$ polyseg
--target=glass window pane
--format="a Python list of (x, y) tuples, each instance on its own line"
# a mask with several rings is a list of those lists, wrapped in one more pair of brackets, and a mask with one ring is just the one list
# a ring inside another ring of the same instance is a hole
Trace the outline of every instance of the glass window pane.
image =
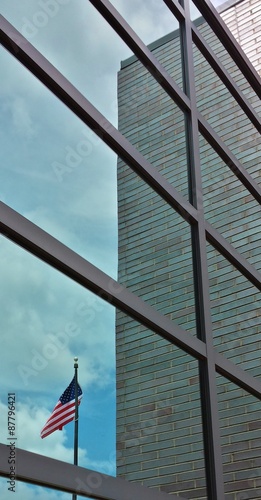
[[(24, 4), (17, 9), (15, 0), (11, 0), (4, 5), (2, 14), (67, 78), (117, 127), (117, 73), (120, 68), (120, 63), (134, 54), (89, 1), (79, 0), (76, 5), (68, 0), (61, 5), (55, 2), (56, 8), (53, 14), (43, 7), (47, 0), (43, 0), (41, 4), (28, 0), (29, 4), (26, 10)], [(155, 55), (171, 74), (180, 81), (182, 86), (181, 51), (178, 24), (173, 15), (163, 2), (151, 0), (150, 5), (146, 3), (136, 2), (136, 8), (128, 8), (128, 3), (120, 8), (127, 17), (131, 16), (130, 22), (138, 25), (142, 30), (146, 27), (145, 43), (153, 42), (151, 49), (155, 48)], [(168, 40), (168, 56), (162, 57), (161, 44)], [(162, 39), (162, 35), (167, 35), (166, 39)], [(116, 8), (121, 6), (117, 3)]]
[(113, 123), (117, 125), (117, 113), (116, 76), (120, 66), (120, 61), (132, 54), (128, 48), (104, 19), (96, 10), (91, 3), (85, 0), (80, 0), (76, 3), (67, 0), (51, 2), (47, 5), (47, 1), (43, 0), (40, 4), (34, 0), (28, 0), (18, 5), (15, 0), (11, 0), (2, 6), (2, 13), (54, 66)]
[(225, 485), (225, 496), (226, 500), (230, 500), (236, 498), (241, 500), (250, 499), (258, 499), (261, 495), (261, 474), (260, 463), (261, 441), (260, 437), (261, 417), (261, 401), (221, 376), (217, 374), (219, 412), (221, 429), (223, 464)]
[(131, 5), (121, 0), (113, 0), (111, 2), (146, 45), (153, 42), (163, 36), (166, 35), (174, 30), (178, 29), (178, 22), (162, 0), (148, 0), (145, 2), (134, 0)]
[[(182, 79), (183, 74), (182, 69), (181, 43), (180, 36), (180, 28), (178, 22), (162, 0), (150, 0), (143, 2), (136, 1), (135, 5), (121, 2), (121, 0), (113, 0), (112, 3), (129, 24), (148, 47), (161, 64), (180, 86), (182, 88), (183, 84)], [(121, 62), (124, 66), (128, 63), (134, 62), (135, 58), (131, 57), (129, 60)]]
[(210, 0), (213, 5), (215, 8), (222, 7), (222, 5), (227, 3), (227, 0)]
[[(198, 49), (194, 46), (195, 79), (198, 109), (230, 150), (236, 157), (247, 171), (252, 174), (254, 170), (254, 177), (260, 180), (260, 168), (257, 173), (256, 163), (261, 151), (261, 139), (258, 131), (246, 116), (244, 112), (208, 63), (204, 58)], [(257, 96), (256, 99), (249, 100), (249, 104), (258, 111), (260, 104), (260, 100)], [(241, 75), (234, 62), (234, 73), (240, 78)], [(239, 87), (245, 87), (244, 81), (236, 81)], [(225, 51), (221, 49), (221, 52), (224, 56)], [(232, 72), (232, 68), (230, 68), (230, 75)], [(251, 87), (248, 85), (249, 91)]]
[[(226, 239), (229, 243), (253, 265), (257, 270), (261, 271), (261, 257), (260, 253), (261, 237), (261, 230), (260, 223), (261, 209), (258, 203), (238, 179), (233, 172), (222, 160), (202, 136), (200, 136), (200, 157), (202, 169), (202, 180), (204, 209), (206, 218)], [(252, 166), (251, 172), (254, 177), (258, 177), (260, 173), (259, 163), (253, 157), (249, 162)]]
[[(19, 500), (72, 500), (72, 494), (58, 491), (30, 484), (15, 480), (15, 485), (10, 485), (8, 482), (9, 479), (0, 477), (0, 490), (1, 500), (10, 500), (12, 497), (12, 492), (14, 497), (15, 498), (19, 498)], [(13, 491), (8, 489), (14, 487)]]
[(2, 90), (0, 94), (1, 124), (0, 143), (4, 160), (0, 173), (0, 194), (1, 200), (73, 249), (95, 265), (99, 267), (112, 276), (116, 277), (117, 249), (117, 201), (116, 174), (117, 156), (51, 93), (6, 51), (1, 51), (1, 64), (5, 69)]
[(16, 417), (17, 447), (71, 463), (74, 458), (74, 422), (69, 422), (62, 431), (56, 431), (41, 440), (40, 433), (60, 397), (74, 377), (74, 355), (79, 357), (78, 379), (83, 391), (83, 397), (79, 410), (79, 465), (111, 475), (115, 474), (115, 318), (113, 307), (11, 242), (1, 237), (0, 241), (1, 311), (0, 319), (1, 341), (1, 357), (0, 370), (2, 379), (0, 441), (6, 444), (7, 434), (7, 409), (8, 393), (15, 393), (16, 403)]
[[(137, 61), (132, 64), (127, 65), (119, 71), (118, 84), (119, 130), (152, 165), (184, 196), (188, 199), (188, 185), (186, 137), (185, 115), (144, 67)], [(168, 48), (164, 46), (162, 53), (168, 52)]]
[[(189, 0), (190, 8), (190, 16), (192, 21), (194, 21), (201, 17), (201, 13), (200, 12), (192, 1), (193, 0)], [(180, 0), (181, 5), (183, 5), (186, 0)]]
[(119, 282), (128, 288), (163, 314), (167, 315), (180, 326), (191, 333), (196, 334), (193, 272), (192, 266), (191, 230), (189, 225), (160, 196), (122, 162), (119, 162), (118, 171), (119, 260), (118, 270)]
[(260, 377), (261, 373), (260, 360), (261, 318), (261, 295), (259, 290), (255, 287), (242, 275), (223, 257), (208, 244), (208, 266), (210, 285), (211, 312), (214, 337), (214, 344), (218, 351), (235, 363), (240, 365), (244, 370), (249, 371), (252, 376)]
[[(239, 69), (237, 65), (227, 51), (222, 43), (218, 38), (213, 31), (207, 24), (203, 17), (197, 25), (197, 27), (206, 42), (218, 58), (220, 63), (223, 65), (228, 72), (230, 76), (239, 87), (241, 91), (246, 96), (250, 103), (255, 106), (260, 110), (261, 106), (260, 100), (256, 93), (253, 91), (248, 82)], [(245, 26), (239, 22), (235, 22), (236, 14), (232, 8), (226, 10), (220, 14), (227, 24), (229, 29), (232, 29), (236, 27), (236, 33), (234, 32), (235, 39), (240, 34), (244, 32)], [(258, 62), (255, 57), (251, 59), (258, 69)], [(206, 81), (211, 78), (208, 73), (206, 73)], [(240, 41), (241, 48), (244, 50), (244, 44)], [(244, 2), (237, 2), (242, 4), (244, 9)], [(256, 53), (258, 53), (258, 49), (256, 46)], [(250, 44), (254, 44), (252, 40)]]
[[(227, 3), (227, 0), (210, 0), (213, 5), (217, 10), (219, 12), (223, 10)], [(191, 6), (192, 19), (194, 19), (201, 16), (200, 10), (199, 12), (196, 8), (196, 7), (192, 1), (193, 0), (190, 0)]]
[(206, 498), (206, 491), (203, 444), (198, 365), (198, 361), (119, 311), (118, 310), (116, 323), (117, 329), (117, 474), (130, 481), (142, 482), (146, 486), (158, 488), (162, 491), (190, 498)]

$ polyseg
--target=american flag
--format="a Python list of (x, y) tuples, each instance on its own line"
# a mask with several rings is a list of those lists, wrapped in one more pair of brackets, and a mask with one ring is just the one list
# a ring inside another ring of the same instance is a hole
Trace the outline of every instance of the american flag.
[[(67, 424), (73, 420), (75, 415), (75, 376), (70, 384), (61, 396), (58, 401), (51, 415), (44, 426), (41, 432), (41, 438), (44, 438), (56, 430), (62, 430), (63, 426)], [(82, 397), (82, 391), (80, 386), (78, 383), (78, 403), (79, 405)]]

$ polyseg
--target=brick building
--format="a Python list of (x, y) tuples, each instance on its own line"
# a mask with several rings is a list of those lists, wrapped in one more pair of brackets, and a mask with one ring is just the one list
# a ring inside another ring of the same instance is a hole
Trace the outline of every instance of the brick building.
[[(116, 324), (117, 354), (117, 414), (118, 474), (130, 480), (187, 498), (207, 498), (207, 480), (205, 472), (202, 403), (200, 396), (199, 362), (190, 355), (119, 311)], [(199, 336), (196, 261), (191, 225), (120, 159), (118, 164), (119, 260), (119, 281), (159, 312), (169, 318), (191, 336)], [(169, 97), (162, 87), (136, 58), (132, 57), (122, 63), (118, 79), (119, 129), (155, 169), (189, 202), (193, 199), (188, 138), (186, 113)], [(254, 377), (261, 377), (260, 350), (261, 343), (260, 307), (260, 291), (208, 241), (206, 248), (210, 312), (214, 351), (228, 359)], [(233, 167), (210, 144), (199, 126), (198, 143), (198, 157), (201, 167), (202, 192), (199, 197), (203, 203), (205, 218), (233, 248), (259, 272), (261, 268), (260, 243), (260, 207), (254, 197), (234, 174)], [(261, 494), (260, 462), (261, 450), (260, 401), (230, 380), (217, 373), (216, 377), (220, 437), (226, 499), (260, 498)], [(260, 135), (205, 57), (197, 44), (193, 43), (194, 73), (196, 108), (211, 127), (210, 134), (218, 136), (235, 159), (256, 182), (260, 182)], [(239, 2), (227, 2), (221, 15), (261, 75), (261, 6), (259, 0), (244, 0)], [(214, 54), (258, 114), (261, 112), (260, 100), (207, 23), (201, 18), (195, 23), (202, 39), (210, 46)], [(178, 30), (151, 44), (150, 48), (157, 59), (182, 89), (186, 88), (180, 31)]]
[[(137, 57), (124, 62), (119, 75), (119, 130), (80, 91), (34, 46), (35, 38), (27, 40), (21, 29), (13, 24), (11, 2), (7, 2), (7, 18), (0, 14), (0, 42), (10, 58), (14, 58), (90, 129), (101, 138), (118, 157), (119, 219), (119, 281), (115, 280), (63, 242), (59, 231), (53, 236), (12, 206), (12, 201), (0, 201), (0, 237), (41, 259), (46, 270), (49, 265), (78, 286), (94, 293), (117, 309), (118, 451), (118, 478), (34, 453), (23, 448), (16, 447), (15, 480), (62, 492), (63, 496), (117, 500), (163, 500), (183, 498), (207, 498), (211, 500), (261, 499), (260, 456), (261, 389), (260, 372), (260, 233), (260, 140), (257, 134), (261, 129), (260, 108), (261, 80), (208, 0), (193, 0), (205, 20), (191, 23), (189, 10), (190, 0), (163, 0), (164, 4), (180, 23), (180, 30), (156, 42), (148, 49), (109, 0), (91, 0), (72, 7), (72, 17), (84, 18), (84, 9), (92, 3), (101, 21), (105, 20)], [(228, 1), (222, 15), (239, 33), (241, 43), (260, 72), (260, 0)], [(32, 11), (33, 20), (46, 39), (45, 49), (50, 45), (48, 31), (62, 4), (70, 6), (68, 1), (41, 2), (41, 11)], [(0, 476), (2, 481), (14, 476), (6, 434), (0, 446)], [(72, 25), (61, 23), (61, 31), (55, 29), (55, 45), (58, 35), (61, 48), (73, 42)], [(93, 43), (111, 43), (110, 32), (107, 39), (100, 28)], [(42, 196), (44, 178), (31, 169)], [(16, 13), (20, 23), (26, 14), (27, 2)], [(17, 123), (31, 127), (31, 121), (21, 113)], [(18, 195), (12, 177), (10, 182), (11, 200)], [(14, 122), (8, 127), (3, 114), (4, 125), (13, 140)], [(10, 352), (3, 341), (3, 359), (10, 359)], [(25, 292), (14, 282), (15, 298)], [(24, 140), (25, 160), (32, 152)], [(21, 340), (20, 317), (17, 313), (17, 332)], [(86, 225), (80, 224), (81, 236), (86, 232)], [(8, 295), (8, 302), (13, 306), (12, 295)], [(14, 371), (14, 363), (9, 363), (10, 372)], [(11, 278), (17, 268), (11, 266)], [(159, 2), (152, 2), (155, 12)], [(24, 312), (30, 311), (29, 300)], [(84, 57), (90, 47), (84, 46)]]

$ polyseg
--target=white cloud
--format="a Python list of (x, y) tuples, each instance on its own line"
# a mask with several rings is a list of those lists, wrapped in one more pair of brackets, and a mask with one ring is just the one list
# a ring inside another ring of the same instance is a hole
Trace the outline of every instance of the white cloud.
[[(73, 462), (73, 448), (66, 446), (67, 438), (66, 431), (66, 427), (61, 431), (56, 431), (46, 438), (42, 439), (40, 436), (40, 432), (50, 415), (50, 411), (42, 407), (37, 407), (32, 404), (20, 403), (18, 401), (16, 408), (16, 432), (17, 442), (16, 447), (19, 448), (56, 459), (71, 463)], [(0, 419), (1, 424), (0, 429), (0, 440), (2, 443), (7, 442), (7, 408), (1, 401), (0, 406), (1, 410)], [(79, 448), (79, 464), (85, 465), (86, 459), (86, 450)]]
[[(23, 8), (17, 9), (15, 0), (10, 0), (3, 10), (17, 28), (26, 34), (26, 26), (31, 25), (35, 32), (33, 36), (29, 36), (30, 42), (38, 48), (52, 64), (56, 66), (99, 110), (115, 124), (117, 121), (115, 104), (117, 99), (117, 72), (120, 68), (120, 61), (130, 56), (131, 51), (92, 5), (84, 0), (79, 0), (76, 7), (73, 1), (58, 8), (56, 15), (49, 17), (42, 27), (37, 27), (34, 18), (37, 12), (41, 10), (38, 3), (31, 1), (23, 2)], [(122, 0), (114, 0), (114, 5), (138, 33), (145, 43), (149, 43), (177, 28), (177, 23), (164, 3), (153, 0), (143, 2), (136, 0), (130, 3)], [(64, 27), (69, 26), (70, 37)]]
[(24, 98), (17, 96), (10, 102), (8, 106), (10, 110), (12, 123), (18, 135), (26, 138), (31, 139), (36, 133), (35, 126), (32, 119)]
[[(111, 234), (115, 239), (117, 219), (116, 168), (116, 155), (108, 150), (101, 140), (89, 132), (77, 118), (60, 103), (19, 64), (12, 58), (5, 55), (2, 62), (5, 66), (6, 84), (1, 81), (2, 103), (10, 102), (9, 112), (9, 116), (2, 117), (3, 123), (3, 154), (5, 161), (1, 171), (1, 186), (2, 196), (5, 202), (66, 244), (79, 252), (94, 264), (115, 275), (115, 271), (111, 270), (117, 259), (109, 252), (111, 248), (100, 243), (100, 233), (105, 238), (106, 233), (111, 240)], [(79, 151), (77, 167), (73, 168), (68, 158), (68, 148)], [(57, 179), (53, 166), (54, 162), (67, 166), (69, 171)], [(90, 147), (90, 154), (86, 157), (83, 145), (84, 140)], [(35, 134), (28, 145), (21, 133), (26, 133), (29, 140), (31, 132)], [(108, 108), (111, 104), (104, 95), (104, 91), (100, 90)], [(86, 231), (84, 235), (80, 222), (85, 225)], [(92, 85), (92, 89), (97, 89), (98, 85)], [(23, 119), (22, 109), (26, 118)], [(15, 109), (13, 116), (10, 112)], [(16, 99), (16, 108), (13, 103)]]
[(72, 497), (71, 494), (59, 492), (37, 486), (30, 486), (25, 483), (20, 482), (16, 481), (15, 489), (15, 493), (8, 491), (9, 484), (7, 483), (7, 479), (0, 478), (0, 494), (1, 500), (10, 500), (13, 498), (12, 495), (20, 500), (71, 500)]
[(123, 0), (112, 0), (112, 3), (115, 7), (127, 21), (130, 25), (133, 28), (144, 43), (148, 44), (178, 28), (178, 22), (170, 11), (163, 2), (159, 2), (158, 0), (147, 0), (146, 2), (142, 2), (139, 0), (135, 0), (130, 3)]
[(97, 224), (99, 222), (104, 224), (108, 223), (108, 219), (115, 219), (115, 215), (117, 208), (116, 203), (116, 199), (114, 195), (114, 188), (116, 180), (114, 176), (104, 174), (104, 176), (98, 176), (95, 179), (95, 174), (91, 176), (88, 188), (88, 198), (83, 189), (78, 198), (76, 199), (71, 212), (76, 216), (80, 216), (87, 220), (91, 220)]
[[(1, 361), (1, 371), (7, 375), (2, 386), (8, 389), (36, 392), (56, 391), (51, 381), (55, 379), (59, 388), (63, 386), (69, 366), (73, 367), (73, 357), (77, 354), (80, 358), (81, 382), (84, 386), (96, 385), (103, 386), (111, 382), (114, 365), (114, 310), (103, 301), (18, 247), (1, 238), (0, 242), (1, 256), (1, 281), (5, 286), (0, 293), (1, 311), (2, 350), (7, 353), (12, 353), (12, 365), (8, 356), (4, 356)], [(66, 379), (66, 384), (71, 381)]]
[[(69, 246), (75, 237), (75, 234), (57, 220), (50, 217), (50, 209), (46, 206), (37, 206), (36, 208), (30, 211), (27, 211), (22, 215), (26, 218), (46, 231), (52, 235), (57, 239), (63, 242), (68, 242)], [(66, 217), (66, 207), (62, 206), (58, 210), (63, 213), (63, 217)]]
[[(16, 447), (22, 449), (38, 454), (69, 463), (73, 463), (74, 453), (73, 447), (68, 444), (67, 426), (64, 427), (62, 431), (56, 431), (43, 439), (40, 436), (40, 432), (50, 415), (50, 411), (42, 406), (37, 407), (31, 402), (22, 403), (18, 401), (16, 404), (15, 428), (16, 426)], [(110, 475), (114, 474), (115, 464), (115, 458), (114, 453), (108, 460), (100, 459), (102, 460), (92, 459), (87, 450), (79, 446), (78, 451), (78, 462), (80, 466), (92, 469)], [(0, 399), (0, 442), (8, 444), (7, 437), (8, 437), (7, 420), (7, 407)], [(67, 424), (72, 427), (73, 423)]]

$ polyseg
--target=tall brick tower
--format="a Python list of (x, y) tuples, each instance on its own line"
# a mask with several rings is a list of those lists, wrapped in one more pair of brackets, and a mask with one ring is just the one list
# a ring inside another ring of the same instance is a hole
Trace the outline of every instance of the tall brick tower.
[[(116, 324), (117, 360), (117, 420), (118, 474), (131, 481), (139, 481), (146, 485), (189, 498), (207, 498), (200, 398), (199, 365), (194, 358), (118, 311)], [(197, 324), (193, 267), (195, 263), (191, 242), (191, 227), (150, 187), (119, 159), (118, 166), (119, 259), (119, 281), (159, 312), (172, 320), (189, 335), (196, 336)], [(189, 156), (186, 139), (186, 116), (136, 58), (132, 57), (122, 63), (118, 79), (119, 129), (138, 150), (181, 195), (190, 200), (190, 180), (187, 167)], [(210, 307), (215, 350), (257, 377), (261, 376), (260, 353), (261, 326), (260, 321), (260, 298), (257, 289), (250, 283), (209, 243), (207, 249)], [(260, 435), (260, 401), (223, 377), (217, 374), (218, 403), (226, 499), (259, 498), (261, 484), (260, 471), (261, 442)], [(199, 156), (203, 195), (203, 204), (206, 220), (253, 265), (260, 271), (260, 207), (203, 136), (199, 133)], [(195, 89), (197, 108), (228, 148), (254, 179), (260, 182), (260, 136), (205, 58), (194, 45)], [(221, 15), (257, 70), (261, 75), (261, 0), (244, 0), (239, 2), (226, 2), (226, 8)], [(259, 100), (206, 22), (201, 18), (196, 23), (198, 31), (257, 112), (261, 111)], [(180, 34), (178, 30), (155, 42), (149, 48), (182, 89), (184, 81)]]

